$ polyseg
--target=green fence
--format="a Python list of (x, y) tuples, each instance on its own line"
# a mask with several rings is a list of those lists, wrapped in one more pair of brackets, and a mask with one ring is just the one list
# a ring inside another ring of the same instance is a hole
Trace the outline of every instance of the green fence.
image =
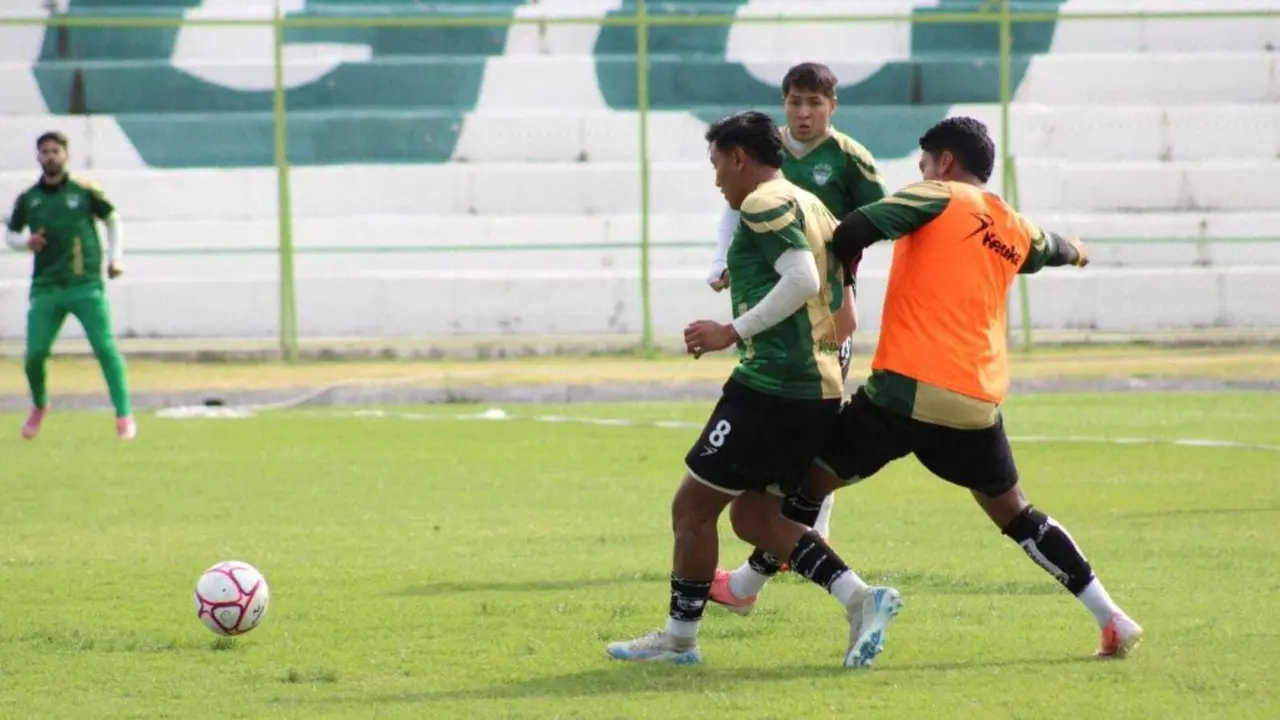
[[(1012, 7), (1013, 0), (985, 0), (975, 12), (933, 12), (910, 15), (817, 16), (813, 15), (778, 16), (715, 14), (650, 14), (646, 0), (635, 0), (635, 14), (598, 17), (525, 17), (503, 16), (471, 17), (432, 14), (355, 17), (285, 16), (277, 5), (272, 19), (186, 19), (180, 16), (154, 16), (65, 14), (42, 17), (0, 17), (0, 25), (107, 29), (174, 28), (185, 26), (234, 27), (272, 27), (274, 31), (274, 128), (275, 166), (278, 179), (278, 253), (280, 265), (279, 340), (282, 353), (289, 361), (298, 358), (298, 340), (289, 161), (287, 150), (286, 95), (283, 54), (286, 31), (295, 28), (504, 28), (516, 25), (596, 25), (635, 28), (637, 52), (637, 87), (641, 226), (639, 247), (643, 320), (643, 347), (648, 354), (655, 350), (650, 285), (649, 110), (649, 30), (656, 27), (720, 27), (738, 24), (837, 23), (985, 24), (999, 26), (999, 100), (1001, 116), (999, 151), (1003, 167), (1002, 194), (1017, 206), (1016, 164), (1011, 149), (1009, 113), (1013, 86), (1012, 45), (1014, 27), (1019, 23), (1136, 21), (1149, 20), (1280, 20), (1280, 10), (1240, 10), (1062, 13), (1026, 11)], [(1020, 278), (1019, 302), (1024, 347), (1031, 346), (1030, 308), (1025, 278)], [(1194, 238), (1160, 238), (1165, 242), (1195, 242)], [(1090, 238), (1102, 242), (1128, 242), (1132, 239)]]

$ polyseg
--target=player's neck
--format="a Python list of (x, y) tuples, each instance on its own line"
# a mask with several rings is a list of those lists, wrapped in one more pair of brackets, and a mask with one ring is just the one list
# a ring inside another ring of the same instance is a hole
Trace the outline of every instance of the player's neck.
[(981, 190), (985, 190), (986, 184), (973, 175), (968, 173), (961, 173), (953, 177), (946, 179), (952, 182), (971, 185)]
[(55, 187), (64, 183), (68, 179), (68, 174), (65, 170), (56, 175), (42, 174), (41, 183), (50, 187)]
[(793, 153), (806, 151), (813, 148), (830, 137), (833, 129), (828, 125), (827, 128), (807, 141), (796, 138), (789, 127), (785, 128), (783, 135), (784, 141)]

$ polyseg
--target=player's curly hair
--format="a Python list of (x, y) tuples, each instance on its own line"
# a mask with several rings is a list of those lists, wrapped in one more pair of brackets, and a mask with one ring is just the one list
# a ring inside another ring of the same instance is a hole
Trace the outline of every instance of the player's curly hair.
[(962, 168), (972, 174), (985, 184), (989, 180), (994, 170), (995, 146), (986, 126), (980, 121), (971, 117), (950, 117), (933, 126), (920, 138), (919, 143), (922, 150), (936, 156), (945, 151), (949, 151)]
[(785, 151), (782, 136), (774, 120), (767, 114), (757, 111), (742, 111), (722, 119), (712, 124), (705, 134), (705, 139), (709, 144), (722, 152), (732, 148), (740, 148), (754, 161), (775, 169), (781, 168), (785, 157)]

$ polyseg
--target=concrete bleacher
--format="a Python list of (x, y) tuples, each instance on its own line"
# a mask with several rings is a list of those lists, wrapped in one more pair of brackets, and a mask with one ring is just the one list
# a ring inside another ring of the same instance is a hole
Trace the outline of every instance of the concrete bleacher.
[[(624, 27), (578, 24), (472, 28), (290, 28), (285, 53), (292, 197), (302, 333), (309, 335), (637, 332), (640, 184), (633, 31)], [(1095, 270), (1083, 276), (1054, 271), (1032, 281), (1034, 318), (1046, 326), (1126, 330), (1280, 324), (1280, 244), (1240, 240), (1275, 235), (1280, 213), (1280, 76), (1274, 51), (1280, 24), (1272, 20), (1072, 22), (1072, 13), (1125, 9), (1215, 9), (1224, 4), (1207, 0), (1015, 0), (1016, 8), (1064, 13), (1057, 22), (1018, 25), (1014, 34), (1015, 92), (1009, 127), (1021, 205), (1040, 224), (1097, 238)], [(128, 220), (129, 278), (111, 290), (121, 330), (142, 335), (268, 335), (274, 331), (277, 217), (270, 30), (253, 27), (60, 31), (0, 26), (0, 204), (35, 180), (31, 141), (50, 126), (68, 132), (75, 164), (103, 184)], [(675, 333), (693, 316), (725, 316), (725, 300), (700, 284), (721, 205), (701, 138), (707, 121), (745, 107), (778, 108), (777, 81), (788, 66), (809, 58), (829, 63), (845, 82), (836, 124), (868, 145), (894, 188), (916, 179), (914, 142), (924, 128), (948, 114), (976, 114), (1000, 134), (995, 26), (900, 24), (738, 24), (730, 28), (658, 26), (652, 29), (650, 156), (655, 315), (659, 333)], [(982, 4), (969, 0), (670, 0), (650, 4), (650, 13), (861, 14), (963, 12)], [(614, 15), (632, 11), (627, 0), (436, 0), (434, 12), (524, 17)], [(269, 17), (268, 2), (71, 0), (70, 12)], [(21, 336), (27, 259), (11, 255), (0, 266), (0, 337)], [(292, 16), (423, 13), (423, 5), (402, 0), (291, 1)], [(889, 252), (877, 247), (863, 267), (862, 317), (873, 330)], [(1280, 1), (1232, 0), (1231, 6), (1280, 8)], [(42, 4), (24, 1), (14, 12), (40, 13)]]

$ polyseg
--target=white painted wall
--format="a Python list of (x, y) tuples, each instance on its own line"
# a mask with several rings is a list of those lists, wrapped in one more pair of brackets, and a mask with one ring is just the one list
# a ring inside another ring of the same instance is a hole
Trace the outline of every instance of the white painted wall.
[[(633, 333), (640, 329), (638, 178), (635, 113), (608, 111), (599, 95), (589, 54), (598, 30), (588, 25), (538, 30), (528, 25), (510, 33), (506, 55), (489, 60), (478, 108), (464, 120), (454, 164), (429, 166), (295, 168), (292, 175), (300, 331), (309, 337)], [(1280, 325), (1280, 243), (1227, 242), (1227, 238), (1280, 236), (1280, 76), (1272, 48), (1280, 42), (1280, 24), (1268, 21), (1088, 23), (1062, 21), (1051, 53), (1033, 60), (1010, 117), (1022, 205), (1040, 225), (1099, 238), (1152, 238), (1147, 244), (1095, 244), (1095, 265), (1085, 272), (1050, 271), (1029, 281), (1036, 326), (1126, 331)], [(276, 239), (276, 178), (270, 169), (148, 169), (112, 117), (49, 117), (30, 69), (40, 47), (38, 30), (0, 27), (0, 208), (35, 179), (32, 138), (53, 126), (71, 135), (76, 165), (104, 184), (128, 222), (128, 275), (110, 288), (119, 332), (144, 336), (271, 336), (277, 321), (277, 267), (269, 250)], [(686, 112), (659, 112), (651, 117), (653, 312), (659, 334), (676, 335), (690, 318), (728, 316), (728, 303), (701, 282), (720, 203), (704, 153), (701, 122)], [(905, 26), (883, 26), (874, 43), (848, 42), (849, 34), (817, 35), (807, 50), (852, 79), (910, 51)], [(257, 87), (264, 73), (262, 52), (219, 55), (226, 44), (206, 42), (194, 31), (184, 36), (181, 66), (234, 86)], [(798, 26), (735, 26), (728, 52), (763, 79), (773, 79), (796, 59), (786, 55)], [(23, 336), (29, 257), (0, 256), (0, 339)], [(860, 299), (864, 327), (876, 328), (889, 250), (878, 247), (863, 265)], [(812, 12), (897, 12), (935, 3), (924, 0), (806, 0)], [(1118, 8), (1217, 8), (1212, 0), (1073, 0), (1067, 14)], [(312, 78), (338, 56), (358, 59), (359, 48), (310, 48), (290, 56), (291, 78)], [(602, 13), (617, 6), (615, 0), (546, 0), (521, 15)], [(900, 186), (915, 179), (914, 157), (881, 162), (889, 186)], [(316, 253), (319, 249), (412, 246), (412, 253)], [(951, 110), (981, 117), (1000, 132), (996, 109), (982, 105)], [(743, 13), (776, 13), (779, 0), (753, 2)], [(546, 251), (519, 247), (586, 243), (593, 249)], [(1280, 1), (1233, 0), (1232, 5), (1280, 8)], [(462, 252), (423, 251), (461, 245), (504, 249)], [(1199, 243), (1158, 241), (1171, 236), (1199, 238)]]

